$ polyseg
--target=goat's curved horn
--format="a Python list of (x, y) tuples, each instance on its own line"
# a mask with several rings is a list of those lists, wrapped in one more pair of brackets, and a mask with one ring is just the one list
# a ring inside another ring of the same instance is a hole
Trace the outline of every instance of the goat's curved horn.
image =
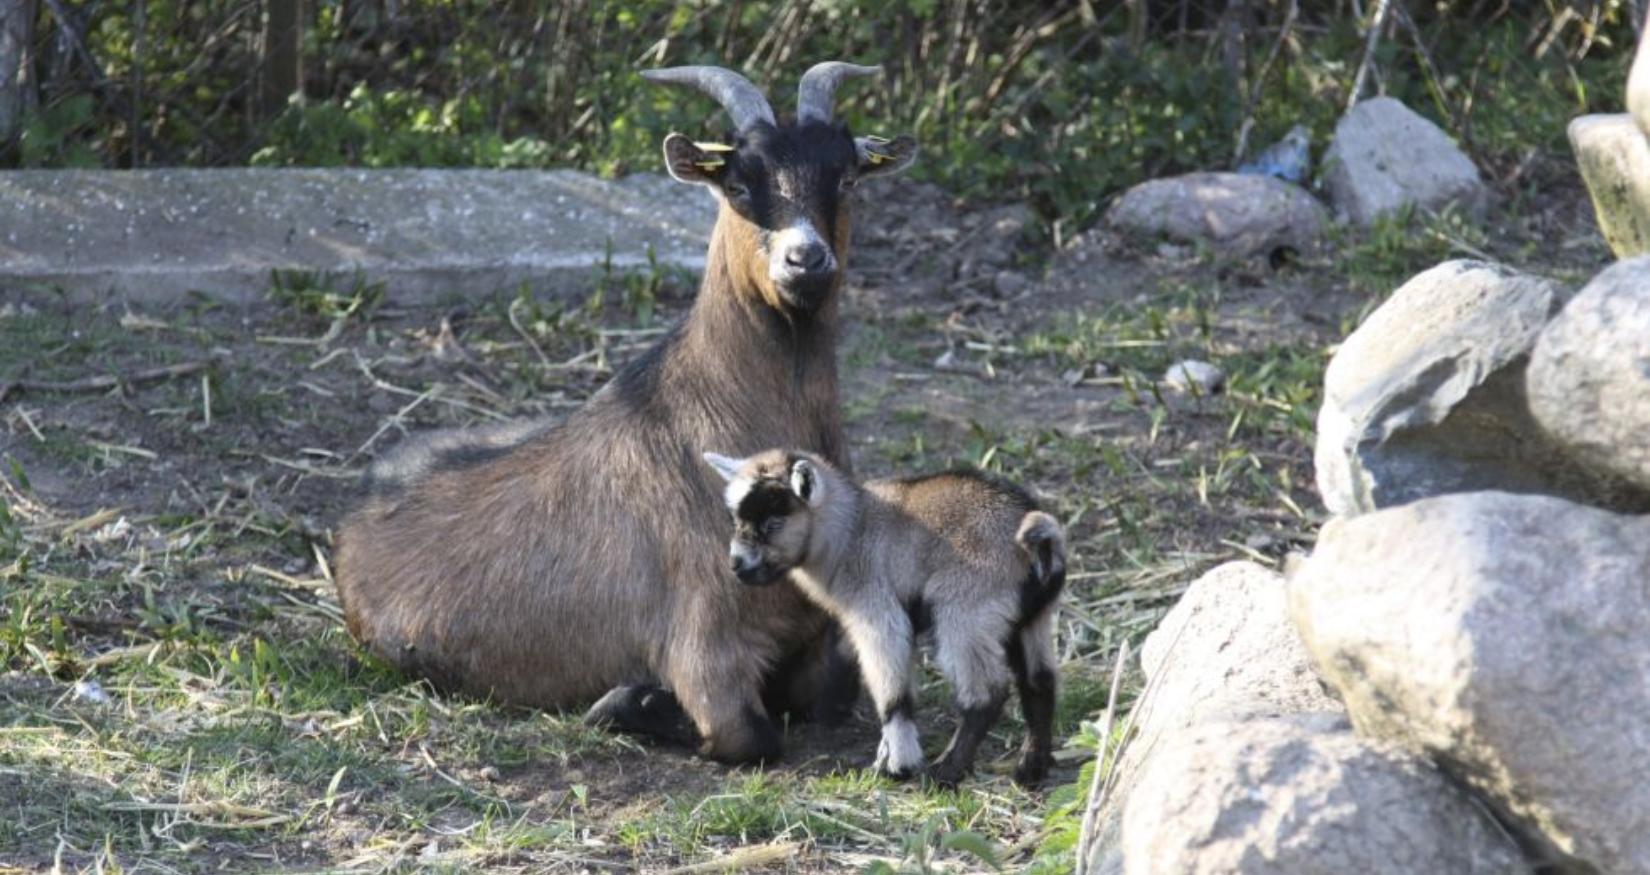
[(767, 100), (760, 90), (745, 77), (737, 72), (714, 66), (682, 66), (641, 71), (643, 77), (654, 82), (690, 86), (716, 99), (729, 113), (737, 130), (742, 131), (759, 120), (771, 125), (775, 123), (775, 116)]
[(881, 66), (867, 66), (835, 61), (818, 63), (805, 72), (800, 81), (796, 120), (800, 123), (811, 121), (829, 122), (833, 117), (834, 95), (839, 85), (846, 79), (881, 74)]

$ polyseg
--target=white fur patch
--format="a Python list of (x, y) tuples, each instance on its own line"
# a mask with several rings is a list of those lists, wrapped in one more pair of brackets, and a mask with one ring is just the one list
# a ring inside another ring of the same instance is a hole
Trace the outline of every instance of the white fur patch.
[(745, 477), (735, 477), (727, 482), (724, 492), (724, 500), (727, 508), (731, 511), (736, 511), (753, 486), (753, 481)]
[(790, 226), (773, 235), (770, 245), (770, 271), (777, 275), (789, 273), (792, 269), (786, 262), (786, 255), (795, 249), (816, 245), (823, 246), (826, 254), (826, 269), (834, 269), (836, 265), (834, 253), (818, 232), (813, 223), (805, 218), (799, 218)]
[(901, 715), (893, 718), (883, 725), (875, 766), (878, 771), (895, 776), (908, 776), (921, 770), (925, 764), (917, 727), (908, 717)]

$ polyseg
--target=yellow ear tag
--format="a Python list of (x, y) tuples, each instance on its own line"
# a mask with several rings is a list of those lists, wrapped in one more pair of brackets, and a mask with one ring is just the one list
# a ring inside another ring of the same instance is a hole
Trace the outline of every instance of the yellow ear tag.
[(885, 145), (892, 142), (886, 138), (876, 135), (871, 135), (867, 134), (862, 138), (872, 145)]
[(719, 159), (711, 160), (698, 162), (694, 162), (694, 165), (705, 171), (711, 171), (724, 166), (725, 162)]
[(702, 151), (709, 152), (730, 152), (736, 150), (733, 146), (726, 144), (711, 142), (696, 142), (694, 145)]
[(872, 165), (878, 165), (886, 161), (891, 160), (890, 156), (878, 152), (868, 151), (867, 155)]

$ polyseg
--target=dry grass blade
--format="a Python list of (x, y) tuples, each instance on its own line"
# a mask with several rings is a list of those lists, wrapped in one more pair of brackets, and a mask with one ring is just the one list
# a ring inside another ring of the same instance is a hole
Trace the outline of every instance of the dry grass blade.
[(192, 820), (191, 825), (227, 828), (256, 828), (281, 824), (291, 820), (290, 816), (255, 807), (220, 801), (189, 803), (155, 803), (135, 801), (106, 803), (101, 807), (106, 811), (162, 813), (220, 818), (229, 820), (208, 821)]
[(693, 873), (724, 872), (774, 865), (790, 860), (801, 847), (799, 842), (780, 842), (771, 844), (740, 848), (722, 857), (698, 863), (663, 870), (659, 875), (689, 875)]
[(105, 508), (97, 511), (87, 516), (71, 522), (64, 526), (60, 533), (60, 537), (67, 539), (77, 534), (97, 529), (108, 523), (113, 522), (118, 519), (122, 512), (121, 508)]
[(17, 380), (0, 385), (0, 401), (5, 401), (12, 393), (28, 391), (70, 393), (98, 391), (191, 375), (201, 371), (210, 365), (205, 361), (192, 361), (143, 370), (124, 375), (107, 375), (70, 381)]
[[(1089, 802), (1080, 825), (1077, 857), (1075, 861), (1074, 875), (1084, 875), (1087, 871), (1093, 843), (1099, 839), (1095, 832), (1098, 818), (1099, 798), (1107, 772), (1106, 765), (1111, 728), (1116, 714), (1117, 701), (1125, 668), (1130, 652), (1127, 639), (1119, 649), (1115, 663), (1108, 694), (1107, 704), (1099, 729), (1094, 771), (1088, 795)], [(1116, 761), (1114, 755), (1113, 768)]]

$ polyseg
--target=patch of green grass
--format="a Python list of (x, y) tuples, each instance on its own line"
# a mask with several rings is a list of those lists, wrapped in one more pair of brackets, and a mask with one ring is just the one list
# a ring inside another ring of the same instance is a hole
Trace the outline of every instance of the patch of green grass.
[(1121, 376), (1132, 385), (1142, 386), (1156, 379), (1172, 362), (1191, 357), (1208, 358), (1212, 355), (1215, 314), (1219, 304), (1219, 291), (1168, 282), (1144, 305), (1113, 305), (1100, 310), (1075, 311), (1052, 321), (1046, 328), (1029, 334), (1020, 346), (1027, 356), (1051, 358), (1060, 368), (1088, 368), (1099, 366)]
[(291, 270), (271, 271), (269, 295), (277, 304), (329, 323), (342, 323), (351, 319), (365, 319), (384, 299), (385, 289), (382, 283), (369, 282), (363, 273), (357, 272), (346, 276), (334, 273)]
[[(1437, 214), (1419, 212), (1410, 206), (1392, 213), (1379, 217), (1369, 229), (1362, 232), (1341, 227), (1335, 232), (1342, 236), (1335, 247), (1342, 253), (1335, 258), (1344, 279), (1352, 289), (1370, 297), (1378, 303), (1416, 274), (1451, 258), (1491, 258), (1484, 250), (1487, 243), (1483, 229), (1453, 206)], [(1348, 333), (1355, 323), (1341, 332)]]

